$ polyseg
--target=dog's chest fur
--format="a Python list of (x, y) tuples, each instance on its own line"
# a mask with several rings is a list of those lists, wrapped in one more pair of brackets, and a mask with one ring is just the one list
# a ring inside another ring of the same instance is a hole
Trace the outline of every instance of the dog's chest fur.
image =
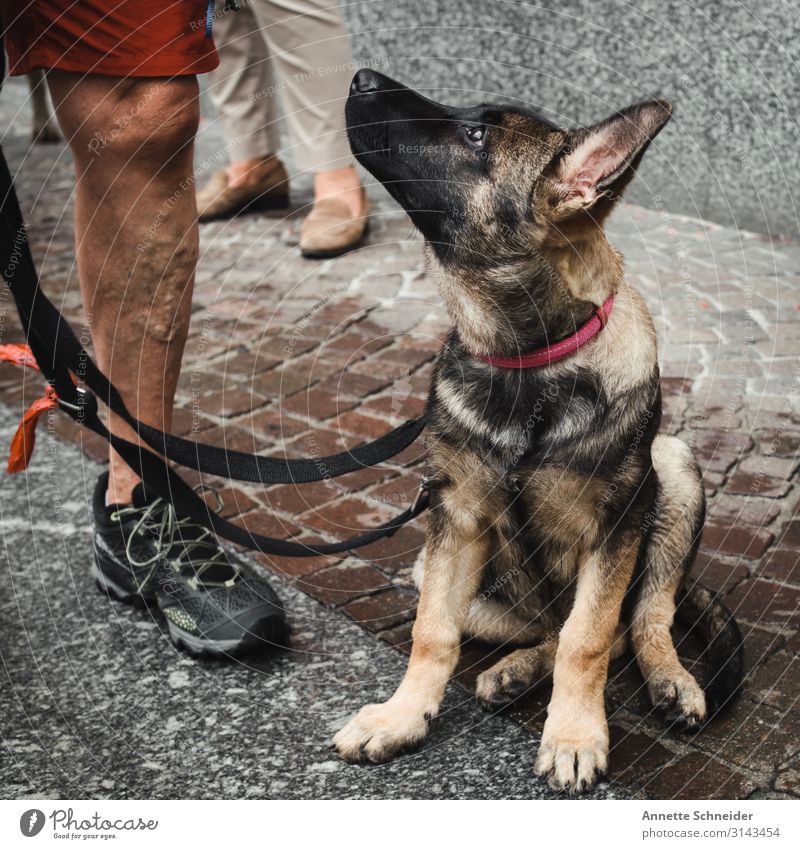
[(608, 527), (639, 521), (654, 497), (651, 485), (641, 486), (650, 468), (650, 447), (661, 418), (653, 324), (638, 295), (628, 290), (618, 295), (609, 325), (591, 344), (566, 360), (543, 369), (494, 369), (471, 355), (454, 331), (438, 359), (431, 387), (429, 450), (431, 475), (444, 494), (451, 514), (487, 516), (493, 554), (484, 578), (484, 594), (520, 605), (530, 615), (538, 610), (559, 611), (571, 605), (571, 586), (582, 554), (596, 546)]

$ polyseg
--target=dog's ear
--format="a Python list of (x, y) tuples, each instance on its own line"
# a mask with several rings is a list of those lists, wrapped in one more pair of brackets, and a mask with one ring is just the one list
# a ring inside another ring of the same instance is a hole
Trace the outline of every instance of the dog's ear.
[(672, 107), (667, 101), (650, 101), (629, 107), (596, 125), (571, 132), (551, 171), (554, 211), (560, 217), (589, 208), (601, 198), (618, 196), (630, 180), (641, 157), (649, 144), (671, 117)]

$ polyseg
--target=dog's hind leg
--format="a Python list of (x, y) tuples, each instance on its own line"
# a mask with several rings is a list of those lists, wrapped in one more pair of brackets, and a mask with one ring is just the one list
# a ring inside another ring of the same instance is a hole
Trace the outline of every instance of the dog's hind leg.
[(700, 473), (689, 447), (678, 438), (660, 435), (653, 442), (652, 459), (659, 483), (655, 522), (644, 555), (644, 568), (631, 621), (631, 638), (636, 657), (654, 707), (667, 712), (670, 718), (689, 728), (699, 727), (706, 715), (706, 704), (703, 691), (695, 679), (681, 664), (672, 640), (671, 631), (676, 609), (676, 593), (686, 571), (691, 565), (704, 519), (705, 499)]
[(535, 621), (503, 603), (489, 599), (476, 599), (470, 606), (464, 626), (464, 635), (493, 645), (522, 646), (529, 646), (547, 639), (550, 628), (545, 624)]
[[(494, 599), (478, 597), (470, 604), (463, 628), (464, 637), (474, 638), (490, 644), (501, 645), (521, 645), (528, 646), (546, 639), (550, 628), (522, 612)], [(422, 590), (425, 571), (426, 547), (422, 547), (413, 567), (412, 578), (418, 590)]]
[[(551, 631), (540, 644), (533, 647), (516, 650), (502, 659), (478, 677), (476, 685), (476, 698), (485, 709), (494, 709), (511, 702), (547, 682), (552, 676), (558, 644), (558, 631)], [(628, 646), (627, 631), (621, 623), (617, 628), (610, 654), (610, 660), (614, 660), (625, 652)]]

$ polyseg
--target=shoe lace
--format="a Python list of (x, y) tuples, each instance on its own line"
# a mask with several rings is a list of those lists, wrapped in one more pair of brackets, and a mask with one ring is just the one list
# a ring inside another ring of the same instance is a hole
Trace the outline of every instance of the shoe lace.
[[(187, 517), (178, 517), (173, 505), (159, 497), (145, 507), (122, 507), (115, 512), (120, 517), (132, 514), (141, 514), (126, 540), (126, 555), (130, 563), (136, 567), (145, 568), (154, 564), (179, 544), (183, 550), (174, 560), (174, 566), (179, 572), (188, 567), (195, 573), (195, 579), (199, 581), (209, 570), (226, 566), (232, 574), (227, 580), (206, 582), (222, 586), (232, 586), (239, 576), (238, 570), (230, 561), (214, 535), (209, 529)], [(152, 556), (142, 559), (135, 557), (132, 548), (133, 541), (144, 532), (149, 533), (155, 542), (155, 550)], [(201, 495), (212, 491), (217, 501), (215, 512), (219, 512), (224, 504), (216, 491), (200, 485), (194, 491)]]

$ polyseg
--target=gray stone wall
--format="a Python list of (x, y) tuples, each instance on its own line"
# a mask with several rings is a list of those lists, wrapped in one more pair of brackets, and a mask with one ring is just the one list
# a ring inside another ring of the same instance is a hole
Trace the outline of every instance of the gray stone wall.
[(769, 234), (799, 234), (800, 160), (797, 125), (800, 72), (800, 9), (796, 3), (768, 0), (759, 3), (730, 0), (641, 0), (627, 3), (616, 0), (576, 0), (528, 2), (505, 0), (369, 0), (342, 3), (353, 34), (354, 53), (360, 63), (374, 62), (377, 68), (441, 100), (462, 103), (502, 98), (539, 108), (564, 125), (597, 120), (633, 101), (663, 95), (675, 103), (676, 115), (648, 154), (637, 181), (630, 187), (628, 199), (650, 207), (663, 203), (667, 209)]

